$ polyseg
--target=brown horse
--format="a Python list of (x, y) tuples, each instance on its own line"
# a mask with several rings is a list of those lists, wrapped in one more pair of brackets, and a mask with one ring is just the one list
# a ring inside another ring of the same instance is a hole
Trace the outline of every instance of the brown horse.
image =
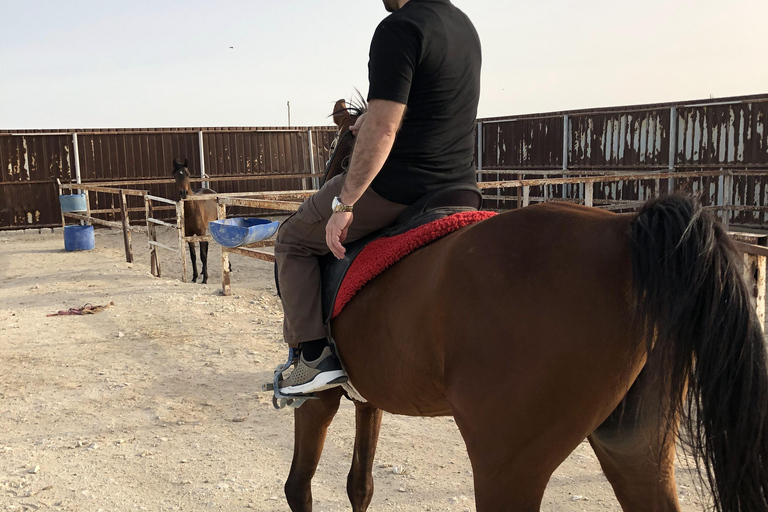
[[(478, 511), (537, 512), (550, 475), (578, 444), (588, 437), (624, 511), (679, 511), (674, 472), (675, 440), (681, 435), (711, 490), (716, 510), (726, 512), (768, 512), (768, 373), (763, 335), (740, 272), (740, 260), (720, 222), (687, 197), (674, 196), (651, 201), (636, 215), (619, 215), (575, 205), (552, 203), (506, 212), (451, 234), (403, 259), (363, 288), (331, 324), (350, 381), (368, 402), (356, 404), (356, 441), (347, 487), (354, 512), (367, 510), (373, 491), (371, 472), (382, 412), (419, 416), (453, 415), (464, 439), (473, 470)], [(343, 393), (337, 388), (322, 392), (295, 411), (295, 447), (291, 471), (284, 488), (292, 511), (312, 510), (311, 483), (328, 429)]]
[[(184, 220), (185, 236), (206, 236), (209, 222), (216, 220), (218, 215), (216, 201), (212, 200), (204, 201), (188, 201), (184, 203)], [(178, 187), (180, 199), (186, 199), (189, 195), (216, 194), (214, 190), (203, 188), (194, 192), (191, 187), (187, 159), (182, 163), (174, 158), (172, 174)], [(202, 265), (202, 284), (206, 284), (208, 276), (207, 269), (208, 242), (200, 241), (200, 257)], [(193, 277), (192, 282), (196, 282), (198, 275), (194, 242), (188, 242), (193, 271)]]

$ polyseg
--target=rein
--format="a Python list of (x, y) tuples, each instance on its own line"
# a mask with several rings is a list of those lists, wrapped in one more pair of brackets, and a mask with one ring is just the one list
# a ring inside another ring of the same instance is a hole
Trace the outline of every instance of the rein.
[[(324, 177), (320, 186), (322, 187), (329, 178), (329, 174), (333, 163), (335, 159), (338, 149), (346, 139), (354, 136), (349, 128), (342, 133), (338, 132), (331, 145), (331, 153), (330, 157), (326, 163)], [(342, 162), (342, 167), (344, 167), (346, 163)], [(345, 159), (346, 160), (350, 159), (348, 155)]]

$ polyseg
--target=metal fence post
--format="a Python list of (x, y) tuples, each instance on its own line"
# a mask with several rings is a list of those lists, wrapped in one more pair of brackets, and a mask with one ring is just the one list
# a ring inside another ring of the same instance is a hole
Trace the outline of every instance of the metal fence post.
[[(564, 173), (568, 171), (568, 161), (570, 145), (569, 137), (570, 133), (569, 124), (569, 117), (567, 113), (563, 117), (563, 129), (562, 162), (562, 169)], [(570, 198), (572, 189), (572, 185), (568, 184), (564, 185), (563, 196)]]
[[(202, 180), (205, 180), (206, 176), (205, 167), (205, 159), (204, 140), (203, 131), (199, 131), (198, 134), (199, 141), (200, 163), (200, 176)], [(201, 186), (204, 188), (210, 188), (210, 184), (207, 181), (202, 181)]]
[(731, 212), (729, 208), (731, 202), (733, 186), (733, 176), (731, 171), (727, 169), (724, 169), (722, 179), (723, 186), (722, 195), (722, 220), (724, 228), (727, 230), (729, 227)]
[[(675, 167), (677, 151), (677, 108), (673, 105), (670, 110), (669, 146), (669, 160), (668, 164), (670, 173), (675, 171)], [(668, 178), (668, 188), (667, 193), (669, 194), (673, 193), (675, 184), (673, 178)]]
[[(76, 179), (76, 183), (81, 184), (81, 175), (79, 159), (79, 154), (78, 139), (76, 131), (72, 136), (74, 155)], [(78, 193), (82, 193), (82, 190), (78, 190)]]
[[(313, 138), (311, 129), (307, 129), (308, 143), (309, 156), (310, 166), (310, 172), (313, 176), (309, 180), (305, 180), (305, 183), (310, 183), (313, 189), (319, 189), (319, 177), (314, 176), (316, 171), (315, 166), (315, 160)], [(305, 190), (307, 185), (305, 184)]]

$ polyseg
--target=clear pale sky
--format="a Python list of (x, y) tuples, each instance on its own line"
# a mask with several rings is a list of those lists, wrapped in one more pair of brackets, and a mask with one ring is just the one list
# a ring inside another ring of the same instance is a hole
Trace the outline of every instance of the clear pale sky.
[[(367, 58), (370, 39), (378, 22), (386, 15), (381, 0), (247, 0), (216, 1), (186, 0), (0, 0), (0, 128), (63, 128), (217, 126), (284, 126), (288, 123), (286, 102), (290, 101), (292, 125), (326, 125), (335, 99), (352, 96), (355, 88), (367, 93)], [(454, 0), (474, 22), (482, 40), (484, 55), (480, 117), (763, 93), (768, 93), (768, 1), (764, 0), (539, 0)]]

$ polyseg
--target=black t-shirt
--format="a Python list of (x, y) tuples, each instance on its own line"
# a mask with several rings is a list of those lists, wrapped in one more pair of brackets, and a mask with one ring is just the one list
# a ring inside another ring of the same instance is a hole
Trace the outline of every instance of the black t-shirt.
[(411, 0), (399, 10), (385, 18), (376, 29), (370, 48), (368, 100), (380, 99), (393, 101), (407, 105), (405, 117), (387, 161), (371, 185), (376, 192), (388, 200), (403, 204), (411, 204), (426, 193), (447, 184), (460, 183), (476, 183), (474, 160), (474, 133), (480, 88), (481, 51), (479, 37), (469, 18), (448, 0)]

